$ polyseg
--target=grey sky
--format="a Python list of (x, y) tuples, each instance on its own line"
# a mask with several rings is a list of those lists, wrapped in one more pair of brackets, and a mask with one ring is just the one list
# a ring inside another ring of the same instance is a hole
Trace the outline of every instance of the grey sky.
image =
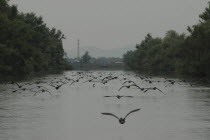
[(192, 25), (198, 22), (198, 15), (202, 12), (207, 5), (208, 0), (10, 0), (10, 3), (17, 4), (20, 11), (27, 12), (34, 12), (38, 15), (43, 16), (45, 22), (51, 27), (55, 27), (62, 30), (62, 32), (68, 37), (64, 42), (64, 48), (67, 50), (76, 46), (77, 38), (80, 38), (82, 46), (94, 46), (100, 48), (115, 48), (133, 46), (141, 41), (147, 33), (152, 33), (153, 36), (163, 36), (167, 30), (173, 29), (179, 32), (185, 32), (188, 25)]

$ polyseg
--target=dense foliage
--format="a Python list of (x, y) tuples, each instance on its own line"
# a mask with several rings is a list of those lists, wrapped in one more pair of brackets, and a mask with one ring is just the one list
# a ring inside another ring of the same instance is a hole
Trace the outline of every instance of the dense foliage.
[(50, 29), (46, 25), (43, 21), (42, 17), (38, 17), (33, 13), (19, 13), (15, 5), (10, 6), (8, 3), (8, 0), (0, 0), (0, 74), (4, 75), (21, 74), (27, 74), (33, 72), (47, 71), (58, 70), (63, 70), (68, 66), (63, 57), (64, 53), (62, 42), (61, 40), (65, 38), (61, 31), (54, 28)]
[(207, 7), (203, 13), (199, 16), (201, 20), (199, 24), (195, 25), (192, 27), (188, 27), (189, 35), (187, 36), (184, 34), (179, 34), (175, 31), (171, 30), (166, 33), (165, 37), (161, 38), (153, 38), (149, 33), (141, 43), (136, 45), (136, 50), (132, 51), (128, 51), (123, 57), (124, 63), (132, 69), (139, 71), (139, 70), (144, 71), (174, 72), (201, 77), (207, 76), (210, 77), (209, 68), (210, 70), (210, 1)]

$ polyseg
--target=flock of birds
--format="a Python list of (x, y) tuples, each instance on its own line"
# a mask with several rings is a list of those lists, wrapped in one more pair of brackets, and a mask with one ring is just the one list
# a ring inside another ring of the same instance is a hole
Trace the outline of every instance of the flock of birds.
[[(170, 79), (162, 78), (159, 80), (154, 80), (150, 77), (146, 76), (142, 76), (137, 74), (125, 73), (109, 72), (97, 71), (99, 72), (71, 72), (71, 74), (67, 76), (65, 74), (59, 77), (46, 77), (35, 80), (37, 81), (29, 82), (23, 82), (19, 83), (14, 81), (11, 81), (7, 83), (4, 84), (7, 85), (13, 85), (11, 89), (6, 92), (15, 93), (20, 93), (30, 91), (31, 94), (32, 92), (34, 97), (41, 93), (46, 93), (52, 96), (55, 92), (59, 90), (64, 86), (68, 86), (70, 87), (75, 85), (76, 83), (78, 86), (82, 86), (85, 84), (89, 83), (90, 86), (94, 88), (97, 86), (102, 86), (106, 85), (112, 81), (116, 81), (121, 84), (117, 92), (119, 92), (126, 89), (134, 89), (139, 90), (142, 94), (146, 93), (150, 91), (154, 92), (158, 92), (161, 94), (165, 95), (165, 93), (158, 87), (154, 86), (154, 85), (154, 83), (159, 83), (155, 85), (162, 84), (164, 84), (165, 87), (172, 86), (176, 84), (186, 84), (186, 80), (181, 81), (177, 81)], [(119, 117), (112, 113), (106, 113), (104, 112), (100, 114), (105, 115), (111, 116), (117, 119), (121, 125), (125, 123), (125, 119), (131, 114), (140, 110), (140, 108), (137, 109), (132, 110), (125, 115), (125, 117)], [(119, 95), (108, 95), (103, 97), (108, 98), (115, 98), (119, 99), (124, 98), (132, 98), (135, 96), (125, 95), (121, 95), (117, 94)], [(137, 80), (131, 80), (135, 78)], [(138, 82), (140, 81), (141, 83)]]

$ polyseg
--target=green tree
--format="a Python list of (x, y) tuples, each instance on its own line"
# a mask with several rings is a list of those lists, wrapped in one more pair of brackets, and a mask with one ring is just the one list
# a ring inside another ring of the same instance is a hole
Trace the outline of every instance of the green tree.
[(83, 64), (88, 64), (91, 58), (91, 56), (90, 56), (88, 51), (87, 50), (83, 56), (82, 56), (81, 60)]
[(179, 34), (175, 31), (171, 30), (167, 32), (165, 36), (161, 39), (162, 38), (154, 38), (149, 34), (146, 35), (144, 40), (139, 44), (136, 45), (136, 50), (132, 51), (128, 51), (123, 58), (125, 65), (135, 70), (142, 71), (142, 70), (149, 71), (147, 70), (156, 71), (171, 71), (179, 73), (184, 74), (201, 77), (210, 77), (209, 68), (210, 70), (210, 45), (209, 41), (210, 37), (210, 3), (209, 1), (208, 6), (202, 14), (200, 14), (200, 23), (188, 28), (190, 34), (188, 37), (184, 34)]
[(33, 13), (22, 13), (18, 11), (17, 6), (13, 5), (11, 7), (8, 3), (8, 0), (0, 0), (0, 71), (2, 75), (8, 75), (15, 74), (13, 75), (22, 74), (27, 74), (33, 72), (47, 71), (62, 70), (70, 67), (64, 59), (64, 53), (62, 41), (65, 37), (60, 30), (53, 28), (52, 29), (48, 28), (44, 22), (42, 17), (38, 17)]

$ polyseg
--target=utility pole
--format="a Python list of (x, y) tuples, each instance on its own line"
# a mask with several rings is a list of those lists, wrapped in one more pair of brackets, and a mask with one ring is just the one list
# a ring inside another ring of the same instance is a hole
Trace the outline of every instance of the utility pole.
[(80, 58), (80, 47), (79, 49), (80, 45), (80, 40), (78, 38), (78, 51), (77, 49), (78, 61)]

